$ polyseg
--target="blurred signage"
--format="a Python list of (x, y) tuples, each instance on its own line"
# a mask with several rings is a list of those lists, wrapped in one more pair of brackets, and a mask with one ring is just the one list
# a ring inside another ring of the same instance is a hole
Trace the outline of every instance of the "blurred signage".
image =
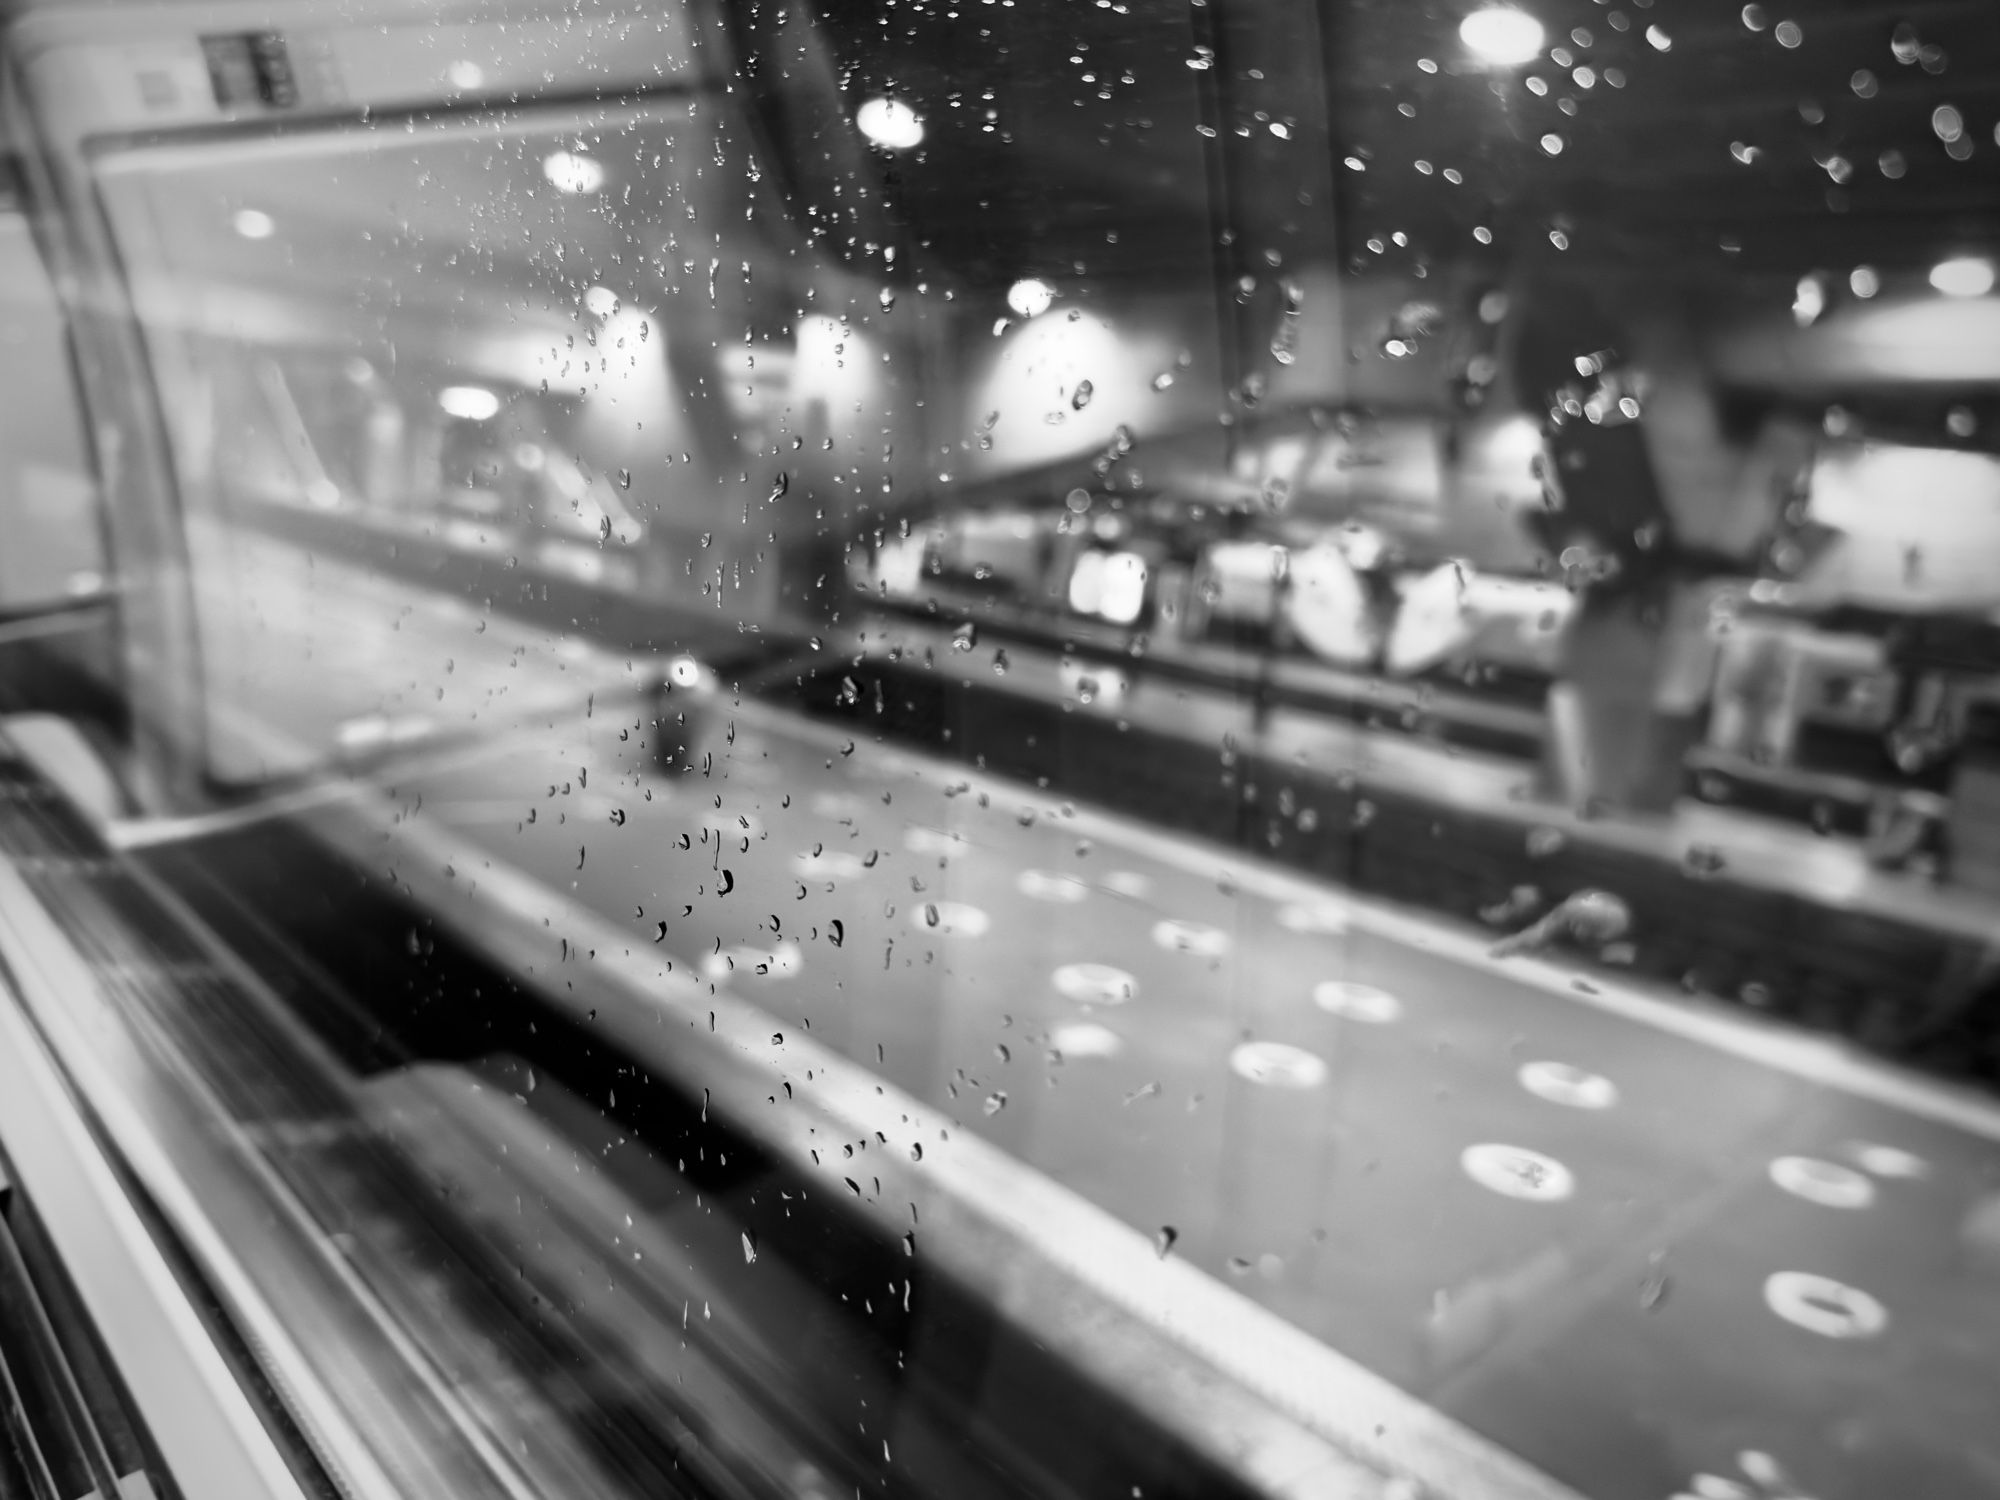
[(1894, 610), (1991, 609), (2000, 604), (2000, 580), (1995, 577), (1994, 559), (2000, 558), (2000, 456), (1972, 451), (1884, 444), (1830, 444), (1821, 450), (1811, 476), (1808, 511), (1812, 520), (1839, 530), (1842, 540), (1804, 572), (1801, 581), (1813, 592)]
[(277, 109), (292, 109), (300, 103), (300, 88), (284, 35), (272, 32), (254, 32), (238, 34), (202, 36), (200, 43), (216, 104), (225, 111), (260, 104)]
[(228, 32), (197, 32), (171, 6), (41, 8), (21, 18), (11, 34), (14, 51), (34, 81), (51, 140), (77, 142), (107, 134), (266, 116), (279, 111), (414, 108), (482, 98), (524, 99), (576, 90), (599, 96), (693, 79), (703, 58), (691, 45), (686, 17), (676, 8), (650, 13), (600, 13), (586, 0), (577, 13), (547, 14), (531, 5), (506, 18), (365, 26), (331, 24), (325, 8), (297, 8), (297, 25)]

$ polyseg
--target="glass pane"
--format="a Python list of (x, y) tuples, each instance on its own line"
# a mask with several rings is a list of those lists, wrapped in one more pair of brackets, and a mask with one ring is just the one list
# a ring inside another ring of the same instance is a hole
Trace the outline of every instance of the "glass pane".
[(912, 4), (825, 0), (704, 13), (674, 71), (608, 88), (604, 30), (455, 31), (412, 64), (328, 26), (347, 90), (304, 111), (239, 100), (188, 126), (102, 136), (86, 153), (156, 389), (191, 568), (206, 741), (168, 749), (206, 779), (139, 843), (204, 922), (278, 971), (277, 1006), (428, 1213), (520, 1270), (491, 1306), (382, 1290), (420, 1256), (354, 1206), (389, 1178), (288, 1164), (417, 1343), (530, 1326), (567, 1382), (453, 1345), (496, 1433), (508, 1390), (538, 1390), (575, 1463), (532, 1470), (638, 1492), (679, 1463), (757, 1493), (1283, 1493), (1288, 1463), (1394, 1494), (1779, 1497), (1978, 1496), (1995, 1488), (1995, 901), (2000, 632), (1995, 47), (1976, 7), (1810, 14), (1704, 4)]

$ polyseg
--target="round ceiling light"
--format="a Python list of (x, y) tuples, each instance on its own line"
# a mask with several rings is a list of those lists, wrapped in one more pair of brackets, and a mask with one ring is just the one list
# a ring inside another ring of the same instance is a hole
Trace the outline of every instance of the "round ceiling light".
[(1991, 260), (1981, 257), (1967, 256), (1944, 260), (1934, 266), (1929, 275), (1930, 286), (1946, 295), (1956, 297), (1981, 297), (1993, 290), (1996, 278), (1995, 266)]
[(1055, 299), (1055, 289), (1048, 283), (1038, 278), (1029, 277), (1016, 281), (1007, 291), (1007, 303), (1010, 309), (1023, 318), (1034, 318), (1047, 311)]
[(908, 150), (920, 144), (924, 137), (923, 121), (908, 104), (892, 98), (878, 97), (865, 101), (856, 112), (855, 120), (858, 128), (874, 144), (890, 150)]
[(587, 194), (599, 190), (604, 183), (605, 169), (600, 162), (590, 157), (567, 151), (556, 151), (545, 157), (542, 165), (544, 178), (562, 192), (570, 194)]
[(476, 386), (451, 386), (443, 389), (438, 396), (439, 406), (449, 415), (463, 420), (476, 421), (488, 420), (498, 413), (501, 403), (496, 393), (484, 387)]
[(1493, 6), (1476, 11), (1465, 17), (1459, 28), (1460, 40), (1480, 61), (1497, 66), (1517, 66), (1534, 60), (1543, 48), (1544, 30), (1540, 22), (1523, 11), (1508, 6)]

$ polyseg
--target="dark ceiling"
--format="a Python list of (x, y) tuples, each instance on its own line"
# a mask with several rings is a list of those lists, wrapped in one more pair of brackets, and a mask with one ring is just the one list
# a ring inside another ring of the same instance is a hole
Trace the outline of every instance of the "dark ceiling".
[(1170, 274), (1206, 260), (1224, 229), (1237, 231), (1227, 259), (1297, 258), (1326, 250), (1387, 268), (1555, 254), (1669, 276), (1795, 276), (1812, 269), (1918, 269), (1953, 251), (2000, 248), (2000, 6), (1988, 0), (1892, 6), (1858, 0), (1744, 6), (1735, 0), (1520, 0), (1547, 30), (1542, 56), (1519, 69), (1480, 68), (1457, 37), (1469, 5), (1405, 0), (1230, 0), (1169, 7), (1138, 0), (815, 0), (851, 100), (886, 92), (911, 101), (926, 117), (925, 144), (892, 164), (899, 207), (939, 264), (969, 278), (1001, 281), (1034, 269)]

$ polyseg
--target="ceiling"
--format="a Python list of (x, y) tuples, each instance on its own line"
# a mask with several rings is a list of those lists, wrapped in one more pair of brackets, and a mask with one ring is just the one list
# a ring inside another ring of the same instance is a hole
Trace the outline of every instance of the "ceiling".
[(1865, 0), (1743, 6), (1739, 0), (1518, 0), (1547, 31), (1540, 58), (1516, 69), (1480, 67), (1457, 35), (1469, 5), (1419, 0), (1215, 0), (1204, 6), (970, 0), (816, 0), (851, 99), (884, 92), (911, 101), (927, 122), (923, 145), (892, 163), (911, 225), (941, 263), (987, 280), (1071, 264), (1138, 274), (1199, 262), (1228, 223), (1238, 228), (1237, 256), (1275, 246), (1289, 259), (1331, 246), (1360, 264), (1399, 268), (1555, 254), (1680, 277), (1776, 278), (1861, 265), (1920, 270), (1949, 252), (2000, 248), (2000, 35), (1990, 0), (1888, 6)]

